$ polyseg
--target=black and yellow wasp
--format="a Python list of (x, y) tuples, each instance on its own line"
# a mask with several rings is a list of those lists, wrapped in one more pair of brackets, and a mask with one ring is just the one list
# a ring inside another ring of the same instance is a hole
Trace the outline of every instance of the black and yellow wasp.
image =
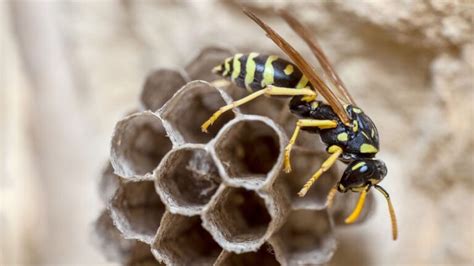
[[(372, 121), (355, 103), (319, 45), (307, 29), (292, 16), (285, 11), (281, 11), (280, 15), (299, 36), (304, 40), (320, 63), (327, 79), (336, 90), (338, 97), (315, 71), (313, 67), (284, 39), (254, 14), (247, 10), (243, 12), (257, 23), (294, 63), (290, 62), (273, 55), (264, 55), (256, 53), (238, 54), (226, 59), (224, 63), (215, 67), (213, 72), (231, 80), (235, 85), (249, 90), (249, 95), (228, 105), (222, 107), (209, 118), (202, 126), (202, 130), (206, 133), (208, 127), (223, 113), (236, 107), (249, 102), (262, 95), (271, 96), (286, 96), (293, 97), (289, 105), (291, 112), (299, 117), (293, 134), (285, 150), (284, 171), (291, 172), (290, 156), (291, 150), (301, 130), (319, 134), (322, 140), (327, 146), (327, 152), (331, 154), (297, 194), (303, 197), (316, 180), (338, 160), (346, 163), (347, 167), (341, 179), (331, 191), (328, 197), (328, 202), (332, 201), (336, 191), (343, 192), (351, 191), (361, 193), (353, 213), (346, 219), (346, 223), (352, 223), (357, 219), (363, 207), (367, 193), (373, 187), (382, 193), (387, 201), (392, 224), (392, 234), (394, 241), (397, 237), (397, 227), (395, 213), (389, 195), (379, 184), (387, 174), (385, 163), (374, 158), (379, 149), (379, 136), (375, 125)], [(321, 94), (327, 103), (316, 100), (317, 93)]]

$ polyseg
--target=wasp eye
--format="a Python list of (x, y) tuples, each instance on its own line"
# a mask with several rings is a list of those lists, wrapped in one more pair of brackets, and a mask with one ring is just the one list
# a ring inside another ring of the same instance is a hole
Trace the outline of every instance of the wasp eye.
[(368, 166), (367, 165), (363, 165), (365, 166), (362, 166), (359, 170), (360, 173), (364, 173), (368, 170)]

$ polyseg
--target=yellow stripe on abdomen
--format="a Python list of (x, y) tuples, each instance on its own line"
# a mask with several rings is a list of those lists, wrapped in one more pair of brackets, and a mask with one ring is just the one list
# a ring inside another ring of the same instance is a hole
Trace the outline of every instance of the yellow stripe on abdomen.
[(272, 55), (268, 57), (265, 63), (265, 66), (263, 75), (263, 79), (261, 83), (262, 87), (263, 88), (267, 86), (268, 85), (272, 85), (274, 82), (274, 69), (272, 63), (278, 59), (278, 57), (273, 55)]
[(230, 71), (230, 61), (231, 61), (233, 57), (228, 57), (230, 58), (226, 58), (224, 64), (224, 72), (222, 74), (224, 77), (228, 75)]
[(250, 53), (247, 59), (246, 66), (245, 81), (245, 85), (246, 89), (250, 92), (252, 92), (252, 89), (250, 85), (254, 80), (255, 76), (256, 66), (256, 62), (253, 60), (260, 54), (256, 53)]
[(240, 54), (236, 54), (233, 58), (233, 70), (231, 78), (232, 81), (236, 81), (235, 80), (239, 75), (241, 71), (241, 64), (239, 59), (242, 57), (242, 54), (238, 53)]

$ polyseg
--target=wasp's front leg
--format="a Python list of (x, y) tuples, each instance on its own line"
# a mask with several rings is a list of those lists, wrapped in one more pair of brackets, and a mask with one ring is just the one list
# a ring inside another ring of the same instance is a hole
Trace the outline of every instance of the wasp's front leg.
[(334, 145), (330, 147), (329, 146), (328, 152), (332, 154), (331, 155), (328, 159), (326, 159), (321, 166), (306, 183), (303, 187), (298, 193), (299, 197), (304, 197), (309, 189), (318, 178), (325, 172), (330, 169), (337, 160), (339, 157), (343, 152), (342, 148), (338, 146)]
[(337, 127), (337, 121), (333, 120), (323, 120), (305, 119), (301, 119), (297, 121), (295, 129), (289, 142), (285, 149), (284, 160), (284, 171), (287, 173), (291, 172), (291, 169), (290, 156), (292, 148), (299, 134), (301, 128), (304, 127), (316, 127), (322, 129), (326, 129), (333, 128)]

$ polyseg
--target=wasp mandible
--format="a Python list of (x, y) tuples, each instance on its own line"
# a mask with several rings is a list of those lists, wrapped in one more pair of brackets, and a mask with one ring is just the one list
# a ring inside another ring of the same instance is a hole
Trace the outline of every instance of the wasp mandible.
[[(288, 61), (273, 55), (262, 55), (257, 53), (237, 54), (227, 59), (221, 64), (214, 68), (213, 72), (231, 80), (235, 85), (249, 90), (249, 95), (228, 105), (222, 107), (211, 116), (201, 127), (202, 131), (206, 132), (208, 127), (223, 113), (241, 105), (249, 102), (262, 95), (271, 96), (285, 96), (292, 97), (289, 106), (291, 112), (299, 117), (293, 134), (285, 150), (284, 171), (291, 172), (290, 153), (301, 129), (318, 134), (327, 146), (327, 151), (330, 155), (322, 164), (319, 170), (315, 172), (298, 193), (300, 197), (304, 196), (313, 184), (322, 174), (332, 167), (338, 159), (348, 165), (338, 183), (331, 190), (328, 197), (330, 203), (337, 191), (344, 193), (348, 191), (360, 193), (359, 199), (352, 213), (344, 222), (353, 223), (359, 216), (363, 208), (366, 196), (372, 187), (382, 193), (387, 202), (392, 224), (392, 237), (396, 241), (398, 233), (395, 213), (389, 195), (379, 184), (387, 174), (387, 169), (384, 162), (374, 158), (379, 149), (379, 137), (377, 129), (372, 120), (358, 107), (317, 42), (307, 29), (291, 15), (284, 11), (280, 11), (281, 16), (309, 47), (321, 65), (325, 75), (339, 96), (334, 93), (313, 68), (292, 46), (269, 26), (250, 11), (244, 9), (244, 13), (260, 26), (265, 31), (267, 35), (293, 62)], [(318, 93), (325, 99), (327, 103), (317, 100)]]

